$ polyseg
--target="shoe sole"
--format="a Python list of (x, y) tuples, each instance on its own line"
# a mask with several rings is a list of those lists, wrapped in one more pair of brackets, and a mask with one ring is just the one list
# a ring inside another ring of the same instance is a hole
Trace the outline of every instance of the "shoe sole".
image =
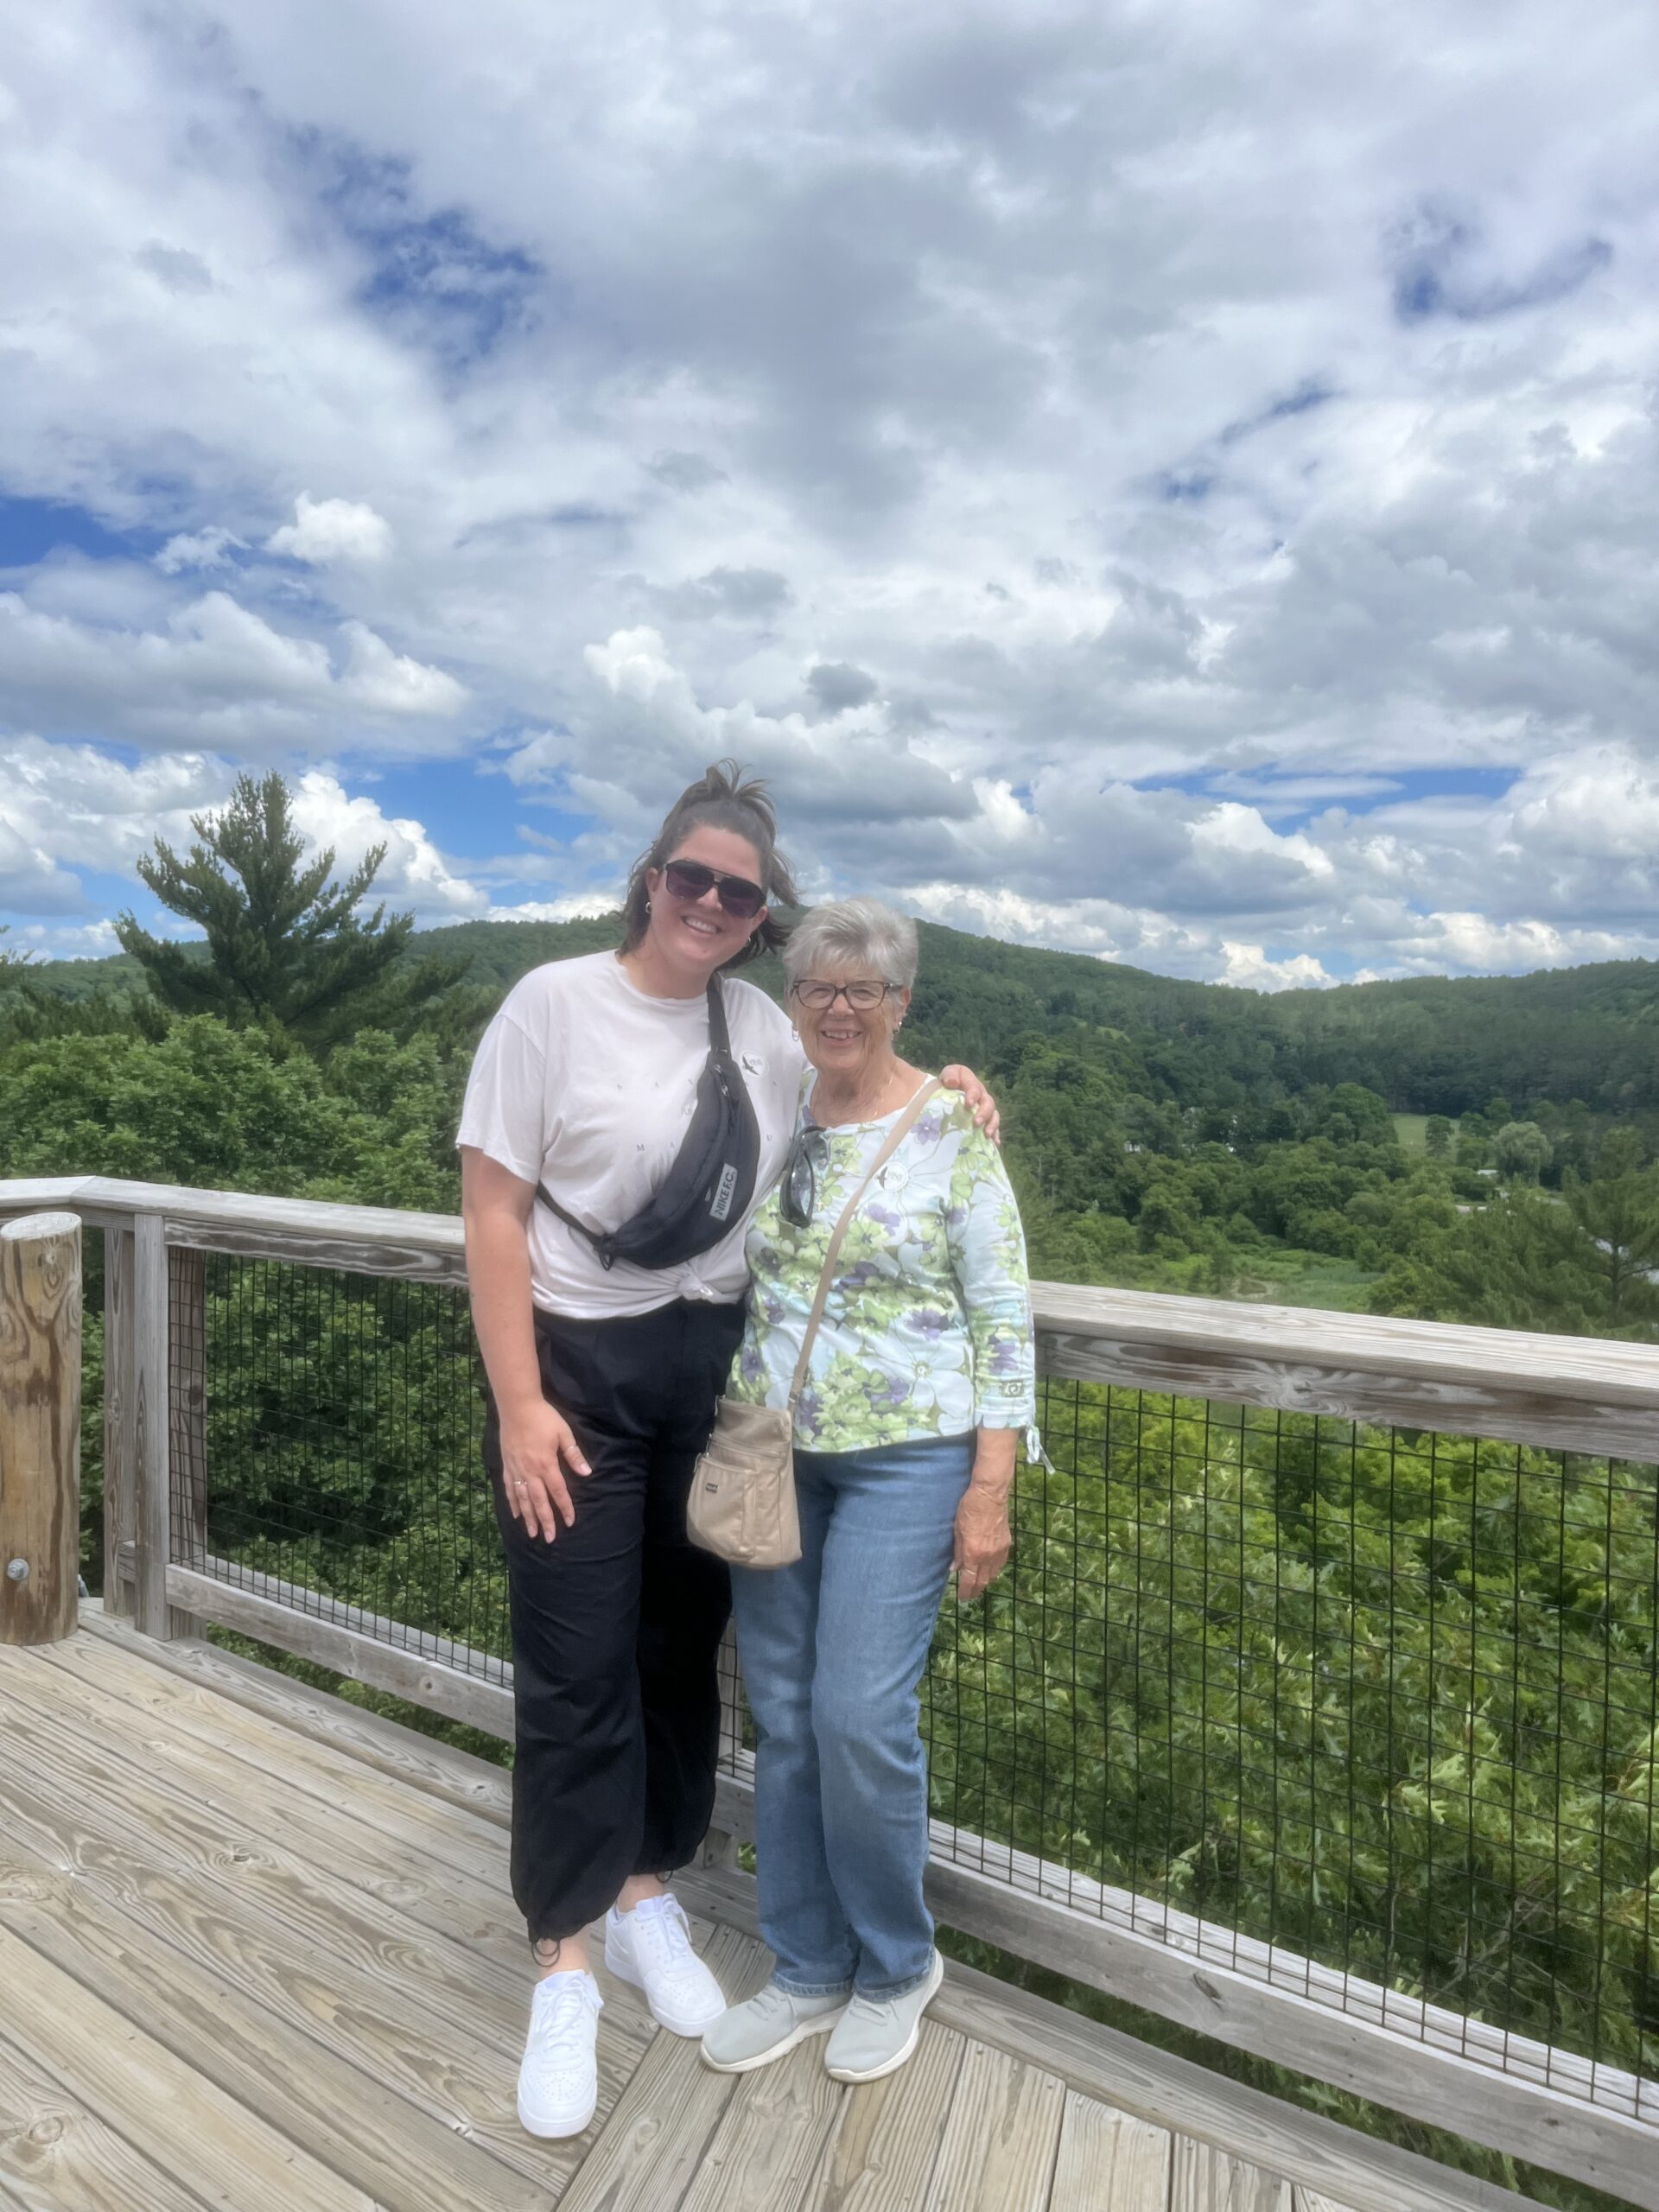
[(634, 1988), (645, 1997), (647, 2006), (658, 2024), (669, 2031), (686, 2039), (700, 2038), (727, 2009), (722, 1998), (720, 2009), (701, 2020), (685, 2024), (660, 2012), (652, 2000), (643, 1979), (632, 1970), (631, 1963), (613, 1956), (607, 1941), (605, 1951), (605, 1963), (607, 1969), (616, 1979)]
[(942, 1986), (944, 1979), (944, 1960), (937, 1953), (927, 1990), (907, 2040), (898, 2052), (874, 2068), (857, 2071), (826, 2064), (826, 2071), (834, 2081), (849, 2085), (860, 2085), (880, 2079), (901, 2068), (914, 2054), (918, 2044), (921, 2024), (926, 2011)]
[(597, 2095), (582, 2118), (565, 2123), (550, 2125), (538, 2122), (528, 2115), (521, 2100), (518, 2104), (518, 2115), (521, 2125), (528, 2133), (540, 2139), (548, 2140), (563, 2139), (581, 2134), (591, 2125), (596, 2111)]
[(718, 2060), (710, 2055), (705, 2044), (702, 2051), (702, 2063), (711, 2069), (728, 2074), (741, 2074), (757, 2070), (781, 2058), (813, 2036), (830, 2033), (842, 2016), (843, 2009), (801, 2023), (784, 2040), (747, 2058), (733, 2061)]

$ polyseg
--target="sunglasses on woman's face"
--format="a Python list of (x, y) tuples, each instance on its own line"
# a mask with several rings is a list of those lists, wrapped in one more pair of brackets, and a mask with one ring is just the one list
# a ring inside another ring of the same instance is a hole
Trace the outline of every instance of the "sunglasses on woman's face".
[(719, 903), (724, 912), (734, 918), (751, 919), (766, 904), (765, 889), (747, 879), (714, 869), (696, 861), (677, 859), (667, 861), (663, 870), (664, 887), (673, 898), (691, 904), (704, 899), (711, 887), (717, 890)]
[(784, 1220), (799, 1230), (810, 1225), (816, 1207), (818, 1179), (827, 1166), (829, 1151), (828, 1135), (821, 1127), (810, 1125), (798, 1132), (786, 1157), (779, 1189), (779, 1211)]

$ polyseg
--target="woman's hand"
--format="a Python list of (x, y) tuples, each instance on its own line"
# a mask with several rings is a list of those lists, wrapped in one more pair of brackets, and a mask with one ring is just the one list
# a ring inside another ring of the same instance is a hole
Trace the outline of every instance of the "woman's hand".
[(982, 1431), (973, 1475), (959, 1504), (955, 1522), (955, 1567), (959, 1602), (969, 1603), (982, 1595), (1001, 1573), (1009, 1557), (1012, 1540), (1008, 1510), (1016, 1440), (1013, 1431)]
[(958, 1507), (955, 1527), (955, 1564), (959, 1603), (969, 1603), (981, 1596), (1003, 1570), (1010, 1553), (1012, 1538), (1006, 1497), (1000, 1497), (970, 1484)]
[(509, 1418), (503, 1414), (500, 1433), (504, 1483), (509, 1509), (532, 1537), (538, 1533), (549, 1542), (555, 1541), (560, 1522), (569, 1528), (576, 1517), (565, 1470), (585, 1478), (592, 1471), (567, 1421), (555, 1407), (538, 1398)]
[(995, 1142), (1000, 1142), (1000, 1114), (995, 1099), (973, 1071), (961, 1064), (952, 1064), (943, 1070), (940, 1079), (945, 1086), (958, 1091), (972, 1113), (976, 1126), (982, 1130)]

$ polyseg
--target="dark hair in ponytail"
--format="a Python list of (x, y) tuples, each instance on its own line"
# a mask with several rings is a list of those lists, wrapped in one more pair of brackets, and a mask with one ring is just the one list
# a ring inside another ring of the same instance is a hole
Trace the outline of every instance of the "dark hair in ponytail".
[(624, 931), (621, 951), (631, 952), (644, 940), (648, 925), (647, 871), (664, 868), (694, 829), (711, 826), (738, 835), (755, 849), (760, 863), (760, 880), (767, 895), (768, 912), (760, 926), (725, 965), (728, 969), (781, 946), (787, 934), (772, 909), (795, 906), (798, 899), (789, 865), (776, 846), (776, 814), (765, 781), (746, 776), (734, 759), (712, 763), (701, 779), (681, 793), (647, 851), (634, 863), (623, 906)]

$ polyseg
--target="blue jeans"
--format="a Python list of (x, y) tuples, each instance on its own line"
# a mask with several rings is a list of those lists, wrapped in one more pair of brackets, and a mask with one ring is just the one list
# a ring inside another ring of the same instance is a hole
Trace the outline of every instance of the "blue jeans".
[(976, 1440), (972, 1434), (841, 1453), (796, 1452), (795, 1464), (804, 1556), (786, 1569), (732, 1569), (734, 1606), (743, 1675), (757, 1730), (756, 1832), (761, 1934), (777, 1958), (776, 1982), (795, 1994), (897, 1995), (923, 1981), (931, 1965), (934, 1926), (921, 1894), (929, 1846), (926, 1760), (918, 1730), (918, 1689), (954, 1550), (954, 1517), (970, 1475)]

